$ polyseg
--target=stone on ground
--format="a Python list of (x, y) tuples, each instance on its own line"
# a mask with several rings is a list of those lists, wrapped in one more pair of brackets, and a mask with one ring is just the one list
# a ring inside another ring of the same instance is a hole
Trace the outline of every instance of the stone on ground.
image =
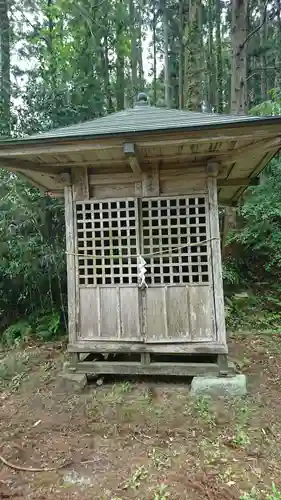
[(66, 389), (73, 389), (73, 391), (78, 391), (82, 390), (86, 387), (87, 383), (87, 377), (85, 374), (66, 372), (68, 371), (64, 371), (59, 374), (60, 379), (65, 383)]
[(247, 393), (246, 378), (244, 374), (240, 374), (230, 377), (194, 377), (191, 384), (191, 394), (195, 396), (208, 395), (223, 396), (230, 397), (243, 396)]

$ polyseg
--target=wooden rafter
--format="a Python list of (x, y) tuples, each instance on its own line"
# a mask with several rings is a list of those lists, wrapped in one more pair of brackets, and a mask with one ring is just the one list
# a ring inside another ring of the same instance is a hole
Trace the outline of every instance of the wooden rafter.
[(123, 152), (124, 154), (127, 158), (129, 163), (132, 170), (135, 174), (141, 175), (142, 172), (138, 156), (136, 152), (135, 144), (131, 143), (125, 143), (123, 147)]
[(51, 174), (55, 172), (53, 168), (43, 163), (39, 163), (24, 161), (22, 161), (18, 159), (10, 159), (12, 158), (4, 159), (2, 158), (0, 161), (0, 168), (5, 168), (11, 171), (20, 171), (24, 172), (28, 170), (29, 171), (39, 172), (49, 174)]
[(224, 163), (234, 163), (237, 159), (241, 157), (241, 154), (247, 154), (258, 151), (266, 151), (271, 149), (275, 149), (276, 147), (281, 146), (281, 137), (276, 137), (273, 139), (266, 139), (252, 143), (246, 146), (233, 150), (233, 152), (229, 153), (227, 158), (224, 161)]

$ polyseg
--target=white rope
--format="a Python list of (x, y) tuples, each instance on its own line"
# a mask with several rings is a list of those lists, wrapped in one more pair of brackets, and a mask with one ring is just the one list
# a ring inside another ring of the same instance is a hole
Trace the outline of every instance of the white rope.
[(137, 259), (138, 273), (138, 284), (139, 288), (144, 289), (142, 288), (147, 288), (148, 286), (145, 279), (145, 275), (147, 272), (146, 265), (147, 263), (146, 262), (140, 254)]
[(147, 288), (148, 286), (145, 279), (145, 275), (147, 271), (146, 267), (147, 263), (143, 257), (152, 257), (158, 255), (162, 255), (167, 253), (171, 253), (182, 248), (187, 248), (197, 246), (201, 246), (209, 243), (213, 240), (219, 240), (219, 238), (215, 237), (198, 242), (183, 244), (185, 245), (179, 245), (172, 248), (163, 249), (157, 252), (151, 253), (140, 254), (139, 248), (137, 249), (138, 251), (137, 255), (110, 255), (98, 256), (76, 253), (66, 252), (66, 254), (83, 258), (92, 259), (127, 259), (132, 258), (137, 259), (138, 275), (138, 285), (140, 289)]
[(64, 252), (68, 255), (91, 259), (126, 259), (131, 258), (138, 259), (141, 255), (142, 258), (147, 257), (152, 257), (157, 255), (161, 255), (167, 253), (172, 253), (177, 250), (183, 248), (188, 248), (196, 246), (201, 246), (205, 244), (209, 243), (214, 240), (219, 240), (218, 236), (208, 239), (198, 242), (192, 243), (188, 243), (183, 245), (179, 245), (172, 248), (168, 248), (165, 250), (161, 250), (157, 252), (131, 255), (98, 255), (98, 256), (86, 254), (68, 252)]

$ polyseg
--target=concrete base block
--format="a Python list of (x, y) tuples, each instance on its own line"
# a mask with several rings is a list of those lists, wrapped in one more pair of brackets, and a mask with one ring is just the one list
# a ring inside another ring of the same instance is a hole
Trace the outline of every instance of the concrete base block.
[(74, 373), (64, 371), (59, 374), (59, 376), (63, 382), (72, 387), (74, 391), (79, 390), (77, 391), (82, 390), (86, 387), (87, 383), (87, 378), (86, 374)]
[(246, 378), (244, 374), (240, 374), (230, 377), (194, 377), (191, 384), (191, 394), (194, 396), (209, 395), (220, 396), (233, 397), (237, 397), (244, 396), (247, 392)]

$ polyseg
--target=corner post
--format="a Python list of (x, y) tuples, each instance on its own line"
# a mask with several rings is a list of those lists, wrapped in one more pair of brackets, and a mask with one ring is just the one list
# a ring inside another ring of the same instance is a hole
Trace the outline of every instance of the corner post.
[(89, 185), (88, 168), (82, 166), (80, 167), (73, 167), (71, 170), (72, 194), (73, 214), (73, 242), (74, 264), (74, 278), (75, 300), (74, 306), (75, 310), (74, 314), (75, 318), (75, 342), (76, 344), (81, 332), (80, 309), (80, 301), (79, 278), (79, 270), (78, 247), (77, 225), (76, 214), (76, 202), (85, 202), (89, 200), (90, 196)]
[(221, 251), (220, 244), (219, 218), (218, 209), (217, 184), (218, 164), (209, 162), (207, 166), (208, 184), (209, 210), (210, 231), (211, 243), (212, 267), (214, 295), (215, 319), (217, 334), (217, 342), (223, 345), (227, 345), (226, 336), (223, 287)]
[(68, 186), (64, 188), (65, 198), (65, 217), (66, 239), (66, 252), (67, 274), (67, 284), (68, 306), (68, 327), (69, 343), (74, 344), (76, 340), (76, 330), (77, 326), (76, 317), (76, 270), (75, 247), (74, 215), (72, 187)]

